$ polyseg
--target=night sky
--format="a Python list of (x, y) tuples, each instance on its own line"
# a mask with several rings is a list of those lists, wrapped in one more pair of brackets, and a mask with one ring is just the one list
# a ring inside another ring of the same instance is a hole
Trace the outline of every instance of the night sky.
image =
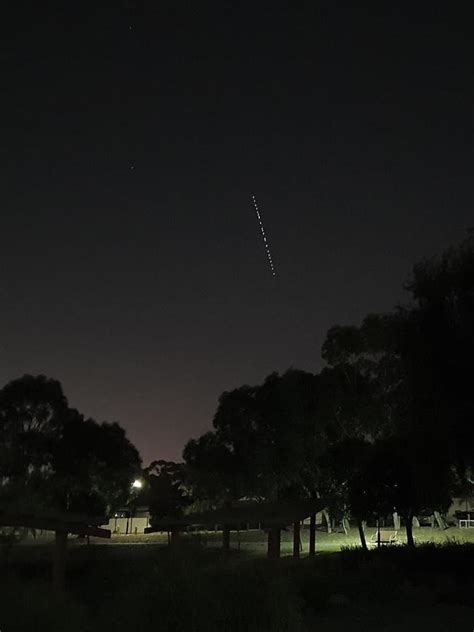
[[(402, 290), (413, 263), (462, 239), (473, 220), (473, 68), (472, 23), (465, 15), (447, 15), (448, 3), (418, 13), (411, 8), (346, 9), (336, 3), (308, 3), (306, 9), (255, 8), (227, 2), (205, 5), (115, 3), (115, 8), (101, 8), (98, 1), (89, 12), (83, 3), (64, 3), (62, 9), (18, 9), (2, 16), (1, 109), (0, 385), (25, 373), (43, 373), (61, 381), (71, 404), (89, 417), (121, 422), (147, 463), (154, 458), (179, 459), (185, 442), (210, 428), (219, 393), (292, 366), (313, 371), (321, 369), (320, 348), (330, 325), (358, 323), (366, 313), (386, 310), (409, 297)], [(272, 277), (252, 203), (252, 193), (259, 203), (277, 274)]]

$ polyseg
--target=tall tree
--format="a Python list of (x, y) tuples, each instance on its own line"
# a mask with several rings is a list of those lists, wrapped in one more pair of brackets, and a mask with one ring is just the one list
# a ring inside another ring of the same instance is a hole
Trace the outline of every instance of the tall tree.
[(22, 378), (9, 382), (0, 392), (0, 495), (4, 502), (19, 504), (27, 500), (27, 504), (48, 505), (50, 488), (49, 483), (53, 473), (53, 459), (56, 446), (62, 437), (64, 425), (71, 415), (60, 382), (41, 376), (26, 375)]
[(323, 348), (323, 357), (333, 366), (355, 366), (374, 381), (381, 406), (379, 426), (383, 430), (379, 436), (423, 430), (443, 441), (451, 459), (464, 471), (474, 464), (474, 452), (470, 446), (474, 445), (474, 398), (470, 384), (470, 368), (474, 350), (474, 240), (471, 236), (457, 246), (449, 249), (440, 256), (424, 260), (414, 266), (412, 277), (407, 286), (413, 297), (412, 303), (386, 314), (368, 316), (359, 327), (335, 327), (330, 330)]
[(144, 491), (140, 498), (148, 504), (151, 516), (151, 522), (153, 526), (155, 520), (163, 518), (176, 518), (182, 516), (185, 509), (191, 502), (190, 490), (187, 484), (187, 478), (184, 464), (161, 460), (151, 462), (149, 467), (144, 469), (144, 475), (146, 482), (146, 486)]
[(322, 355), (329, 365), (341, 373), (349, 375), (354, 372), (363, 388), (364, 395), (360, 398), (358, 408), (359, 416), (362, 420), (361, 428), (374, 439), (392, 434), (403, 425), (408, 426), (411, 417), (408, 366), (406, 355), (412, 326), (408, 312), (402, 309), (397, 309), (393, 313), (367, 316), (360, 327), (348, 326), (344, 327), (336, 326), (329, 330), (322, 351)]
[(364, 523), (377, 516), (379, 512), (383, 510), (377, 483), (377, 472), (374, 472), (373, 461), (373, 444), (361, 438), (347, 438), (333, 444), (322, 458), (322, 478), (329, 504), (329, 510), (333, 513), (338, 512), (356, 520), (362, 547), (365, 551), (367, 547), (364, 528)]
[(256, 446), (255, 452), (259, 462), (259, 480), (262, 486), (262, 492), (266, 498), (305, 497), (315, 492), (315, 458), (319, 447), (318, 442), (321, 435), (317, 417), (318, 391), (317, 377), (308, 372), (291, 369), (280, 375), (275, 373), (268, 376), (259, 389), (257, 395), (257, 403), (259, 411), (259, 440)]
[(444, 447), (436, 438), (427, 436), (423, 433), (419, 435), (412, 434), (408, 442), (405, 437), (394, 436), (375, 443), (371, 465), (379, 495), (379, 507), (383, 507), (386, 513), (396, 510), (404, 519), (408, 546), (414, 546), (413, 527), (413, 518), (420, 513), (440, 511), (446, 511), (450, 504), (453, 481), (451, 463)]
[(56, 504), (65, 510), (101, 514), (108, 514), (112, 510), (125, 505), (128, 500), (132, 482), (141, 473), (141, 460), (137, 450), (126, 436), (124, 429), (117, 423), (98, 423), (91, 419), (85, 419), (75, 411), (64, 426), (62, 438), (57, 444), (54, 452), (52, 485), (54, 485)]
[(414, 266), (412, 278), (407, 287), (411, 292), (415, 302), (421, 335), (416, 341), (420, 369), (417, 387), (423, 398), (420, 402), (419, 414), (425, 419), (425, 423), (445, 438), (446, 443), (450, 448), (461, 475), (465, 477), (469, 467), (474, 467), (474, 395), (471, 385), (471, 369), (474, 352), (474, 235), (471, 235), (457, 246), (450, 248), (439, 256), (424, 260)]
[(269, 375), (261, 386), (245, 386), (222, 394), (214, 420), (214, 431), (188, 443), (184, 452), (184, 459), (194, 474), (198, 488), (205, 480), (209, 488), (214, 487), (216, 493), (227, 500), (245, 497), (272, 499), (307, 496), (314, 491), (314, 461), (318, 430), (315, 417), (317, 400), (317, 381), (315, 376), (307, 372), (291, 369), (282, 375), (275, 374)]
[(215, 432), (208, 432), (196, 439), (190, 439), (183, 450), (183, 457), (187, 467), (187, 473), (189, 484), (191, 485), (193, 498), (202, 506), (210, 508), (231, 502), (245, 494), (245, 486), (241, 481), (241, 469), (237, 460), (230, 448), (225, 445), (219, 435)]
[[(414, 266), (412, 278), (407, 287), (412, 292), (413, 302), (388, 314), (367, 316), (360, 327), (334, 327), (329, 333), (323, 349), (323, 355), (329, 363), (344, 370), (355, 367), (372, 381), (379, 406), (379, 432), (374, 437), (384, 438), (388, 443), (381, 447), (386, 465), (380, 462), (383, 471), (398, 482), (386, 484), (386, 494), (404, 517), (410, 532), (413, 512), (424, 508), (439, 509), (446, 505), (454, 488), (451, 465), (456, 464), (458, 480), (467, 482), (474, 459), (474, 398), (470, 384), (470, 367), (474, 353), (474, 242), (471, 236), (458, 246), (448, 250), (439, 257), (425, 260)], [(407, 532), (408, 542), (413, 543), (412, 534)]]
[(0, 392), (0, 500), (29, 508), (58, 509), (68, 511), (83, 511), (89, 513), (103, 513), (124, 501), (128, 495), (133, 478), (140, 469), (140, 458), (137, 451), (127, 438), (124, 431), (118, 424), (98, 423), (91, 419), (84, 420), (83, 416), (69, 406), (59, 382), (42, 376), (26, 376), (8, 383)]

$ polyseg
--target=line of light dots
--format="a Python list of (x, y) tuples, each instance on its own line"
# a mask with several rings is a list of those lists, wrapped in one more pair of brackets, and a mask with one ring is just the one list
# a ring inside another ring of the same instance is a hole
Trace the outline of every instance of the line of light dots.
[(255, 196), (256, 195), (252, 195), (252, 197), (257, 216), (263, 239), (267, 255), (273, 276), (276, 276), (276, 272), (274, 266), (270, 250), (267, 240), (263, 224), (259, 211)]

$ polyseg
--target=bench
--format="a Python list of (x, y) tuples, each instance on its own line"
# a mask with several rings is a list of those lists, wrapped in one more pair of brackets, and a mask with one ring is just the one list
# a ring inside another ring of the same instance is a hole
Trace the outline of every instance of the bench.
[(389, 546), (398, 543), (397, 536), (397, 531), (395, 531), (380, 529), (380, 540), (379, 537), (379, 531), (377, 530), (371, 537), (369, 543), (370, 545), (377, 546), (379, 542), (383, 546)]

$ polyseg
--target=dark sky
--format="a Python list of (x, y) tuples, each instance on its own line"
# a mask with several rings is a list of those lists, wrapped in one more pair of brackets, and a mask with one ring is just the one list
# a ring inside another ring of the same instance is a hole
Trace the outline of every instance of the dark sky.
[[(26, 373), (41, 373), (60, 379), (71, 404), (94, 418), (120, 421), (146, 461), (179, 457), (186, 440), (210, 428), (218, 397), (223, 390), (263, 380), (268, 373), (293, 366), (314, 371), (321, 369), (320, 348), (330, 325), (356, 323), (369, 311), (382, 311), (407, 298), (402, 289), (414, 262), (461, 239), (473, 221), (473, 67), (472, 26), (466, 15), (448, 15), (449, 3), (418, 12), (399, 8), (347, 9), (337, 2), (298, 4), (302, 9), (259, 8), (224, 2), (211, 6), (154, 3), (115, 3), (115, 8), (100, 8), (100, 1), (89, 12), (83, 3), (64, 3), (61, 10), (22, 7), (2, 16), (1, 113), (0, 384)], [(252, 192), (258, 198), (278, 275), (271, 275), (251, 201)]]

